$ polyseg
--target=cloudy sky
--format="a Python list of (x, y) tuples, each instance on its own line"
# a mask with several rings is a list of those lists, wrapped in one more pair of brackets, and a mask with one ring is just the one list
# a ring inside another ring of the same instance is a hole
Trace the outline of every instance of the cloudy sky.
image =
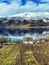
[(0, 16), (8, 16), (19, 13), (26, 12), (49, 12), (49, 0), (0, 0)]

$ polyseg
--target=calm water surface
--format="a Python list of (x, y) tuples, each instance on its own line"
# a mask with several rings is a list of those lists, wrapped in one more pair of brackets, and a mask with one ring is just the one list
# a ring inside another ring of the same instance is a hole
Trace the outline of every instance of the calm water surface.
[(37, 39), (44, 38), (44, 36), (49, 35), (49, 29), (43, 28), (32, 28), (25, 30), (27, 29), (10, 29), (4, 28), (0, 28), (0, 35), (3, 35), (9, 38), (11, 38), (12, 41), (22, 40), (24, 36), (29, 36), (33, 38), (33, 39)]

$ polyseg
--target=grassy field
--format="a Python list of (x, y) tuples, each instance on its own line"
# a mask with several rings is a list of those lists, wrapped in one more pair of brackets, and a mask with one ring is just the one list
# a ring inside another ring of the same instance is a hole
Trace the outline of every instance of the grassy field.
[(15, 45), (4, 45), (3, 48), (0, 49), (0, 65), (14, 65), (15, 63), (16, 58), (19, 52), (18, 49), (19, 51), (19, 46), (14, 44)]
[(22, 51), (22, 56), (23, 54), (22, 58), (22, 62), (26, 63), (21, 65), (49, 65), (49, 42), (46, 42), (41, 44), (40, 43), (38, 44), (25, 44), (27, 45), (23, 44), (22, 46), (23, 50)]
[(43, 44), (38, 43), (40, 44), (21, 44), (23, 43), (17, 44), (18, 43), (14, 44), (16, 43), (12, 44), (14, 43), (8, 43), (8, 45), (3, 45), (2, 49), (1, 47), (0, 50), (0, 65), (49, 65), (49, 42), (47, 42)]

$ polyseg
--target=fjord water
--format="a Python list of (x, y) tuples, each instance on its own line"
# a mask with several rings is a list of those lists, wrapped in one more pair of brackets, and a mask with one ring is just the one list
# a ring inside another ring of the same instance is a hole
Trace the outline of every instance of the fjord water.
[(34, 38), (32, 39), (37, 39), (44, 38), (44, 36), (49, 35), (49, 29), (45, 28), (33, 28), (25, 29), (13, 28), (9, 29), (11, 28), (0, 28), (0, 36), (3, 36), (1, 35), (8, 37), (9, 39), (10, 37), (12, 41), (21, 40), (22, 40), (24, 36), (29, 36), (30, 34), (30, 37)]

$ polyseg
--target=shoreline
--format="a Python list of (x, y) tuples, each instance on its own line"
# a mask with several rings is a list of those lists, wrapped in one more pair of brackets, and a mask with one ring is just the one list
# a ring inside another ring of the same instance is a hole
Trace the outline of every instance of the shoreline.
[(35, 26), (31, 27), (0, 27), (1, 30), (1, 28), (10, 29), (25, 29), (36, 28), (44, 28), (49, 29), (49, 26)]

